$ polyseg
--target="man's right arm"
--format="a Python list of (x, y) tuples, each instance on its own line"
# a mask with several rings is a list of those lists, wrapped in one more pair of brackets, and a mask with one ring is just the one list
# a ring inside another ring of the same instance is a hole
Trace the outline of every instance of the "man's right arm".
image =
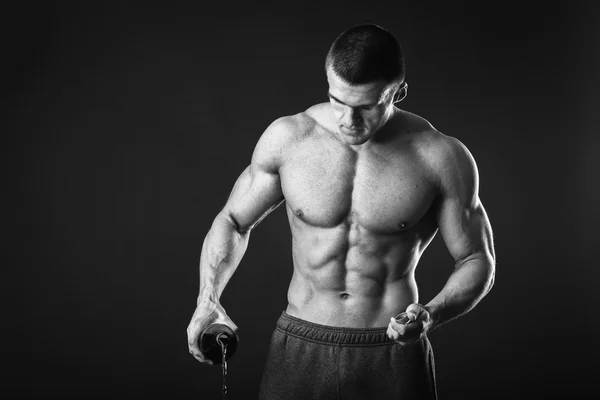
[(238, 331), (236, 327), (220, 304), (219, 299), (224, 289), (240, 262), (246, 250), (251, 230), (284, 200), (278, 173), (284, 148), (293, 130), (289, 118), (284, 117), (273, 122), (262, 135), (255, 148), (251, 163), (238, 178), (224, 207), (215, 219), (204, 241), (200, 261), (200, 290), (195, 311), (187, 330), (190, 353), (201, 362), (207, 362), (203, 357), (198, 347), (198, 337), (211, 323), (223, 323)]

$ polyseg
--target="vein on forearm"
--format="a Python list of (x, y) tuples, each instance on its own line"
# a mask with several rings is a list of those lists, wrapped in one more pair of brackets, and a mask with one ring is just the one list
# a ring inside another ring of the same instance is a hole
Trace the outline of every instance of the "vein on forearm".
[(470, 311), (490, 290), (494, 281), (494, 261), (484, 252), (478, 252), (456, 261), (455, 268), (441, 292), (427, 305), (433, 312), (435, 321), (433, 328), (437, 327)]
[(209, 299), (214, 301), (218, 301), (227, 283), (233, 274), (246, 250), (249, 241), (250, 231), (241, 229), (232, 215), (226, 212), (221, 212), (215, 220), (203, 244), (200, 265), (200, 292), (199, 299)]

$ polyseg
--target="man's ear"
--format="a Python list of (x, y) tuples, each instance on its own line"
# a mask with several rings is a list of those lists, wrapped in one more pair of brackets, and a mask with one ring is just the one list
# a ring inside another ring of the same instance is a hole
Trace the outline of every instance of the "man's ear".
[(397, 103), (401, 101), (406, 97), (408, 88), (408, 85), (405, 81), (396, 92), (394, 95), (393, 99), (393, 103)]

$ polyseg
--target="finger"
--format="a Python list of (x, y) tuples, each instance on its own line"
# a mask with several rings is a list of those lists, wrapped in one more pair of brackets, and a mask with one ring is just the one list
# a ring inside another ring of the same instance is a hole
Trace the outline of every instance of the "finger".
[(187, 331), (188, 341), (187, 339), (189, 352), (195, 357), (199, 357), (203, 358), (202, 355), (199, 344), (200, 331), (198, 326), (194, 324), (190, 324)]
[(392, 318), (391, 317), (389, 326), (391, 327), (393, 331), (399, 333), (400, 335), (404, 335), (406, 327), (406, 325), (404, 324), (398, 323), (395, 318)]
[(189, 352), (194, 355), (199, 354), (200, 354), (200, 352), (198, 344), (198, 336), (193, 334), (188, 334), (188, 344)]
[(387, 334), (389, 338), (396, 341), (400, 339), (401, 338), (401, 334), (393, 329), (392, 327), (388, 325)]
[(228, 322), (229, 327), (233, 330), (236, 336), (237, 341), (239, 342), (240, 340), (239, 332), (239, 328), (230, 318)]
[(388, 324), (387, 330), (386, 332), (387, 336), (391, 339), (395, 339), (394, 335), (398, 333), (396, 332), (391, 328), (391, 324)]
[(391, 323), (389, 324), (388, 325), (387, 332), (386, 332), (389, 338), (393, 340), (398, 344), (402, 346), (404, 346), (406, 343), (402, 340), (401, 339), (402, 336), (396, 331), (391, 327)]
[(400, 334), (392, 329), (390, 329), (388, 333), (388, 336), (393, 340), (398, 340), (400, 336)]
[(211, 365), (215, 364), (214, 363), (212, 360), (206, 359), (200, 356), (193, 355), (195, 356), (193, 357), (198, 361), (204, 364)]
[(205, 358), (199, 347), (198, 340), (194, 340), (194, 336), (189, 334), (188, 339), (188, 346), (189, 352), (194, 358), (200, 362), (206, 364), (211, 365), (214, 363), (210, 360)]
[(417, 303), (412, 303), (414, 304), (409, 305), (406, 310), (407, 315), (411, 321), (417, 320), (420, 317), (424, 310), (423, 306)]
[(231, 329), (237, 334), (239, 330), (239, 328), (230, 318), (229, 321), (228, 320)]
[(190, 353), (195, 355), (200, 354), (200, 351), (199, 347), (197, 343), (188, 341), (188, 348)]
[(395, 317), (395, 318), (398, 323), (405, 324), (409, 319), (406, 313), (407, 312), (403, 312), (399, 314)]

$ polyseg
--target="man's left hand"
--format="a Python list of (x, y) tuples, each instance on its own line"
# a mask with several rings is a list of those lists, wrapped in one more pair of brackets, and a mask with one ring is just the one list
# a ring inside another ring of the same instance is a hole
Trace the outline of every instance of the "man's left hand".
[(412, 344), (427, 332), (432, 322), (431, 317), (427, 309), (422, 304), (414, 303), (407, 307), (406, 311), (400, 314), (395, 318), (392, 317), (387, 329), (387, 334), (389, 338), (395, 340), (398, 344), (403, 345)]

